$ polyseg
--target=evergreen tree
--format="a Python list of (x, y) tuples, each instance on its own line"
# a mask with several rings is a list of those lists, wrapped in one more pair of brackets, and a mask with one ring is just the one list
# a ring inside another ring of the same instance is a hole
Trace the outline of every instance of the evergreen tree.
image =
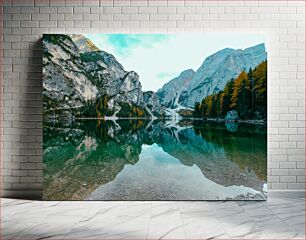
[(253, 72), (254, 83), (255, 101), (255, 110), (259, 112), (263, 115), (266, 116), (267, 101), (267, 61), (264, 61), (264, 62), (257, 66), (255, 70)]
[(216, 116), (220, 116), (221, 114), (221, 97), (223, 93), (223, 91), (221, 91), (217, 93), (215, 99), (216, 97)]
[(237, 110), (241, 118), (247, 118), (247, 117), (250, 113), (250, 105), (251, 101), (250, 96), (250, 83), (248, 79), (247, 73), (245, 71), (241, 72), (237, 78), (234, 83), (234, 89), (233, 94), (231, 99), (231, 103), (230, 107)]
[(232, 95), (233, 93), (234, 79), (232, 79), (228, 82), (227, 83), (221, 96), (220, 103), (220, 115), (225, 116), (230, 109)]
[(237, 110), (239, 115), (243, 119), (261, 118), (266, 118), (267, 100), (267, 61), (264, 61), (254, 69), (249, 69), (248, 73), (242, 71), (236, 79), (231, 79), (226, 85), (223, 91), (219, 91), (218, 93), (212, 94), (202, 99), (201, 103), (195, 103), (194, 110), (194, 117), (224, 117), (227, 113), (229, 111), (233, 109)]
[(213, 95), (210, 95), (206, 97), (205, 100), (205, 105), (207, 106), (206, 109), (205, 115), (208, 116), (212, 116), (215, 106), (213, 106)]
[(248, 73), (248, 77), (250, 84), (251, 100), (251, 105), (252, 113), (254, 112), (255, 100), (254, 84), (253, 73), (252, 69), (250, 68)]
[(96, 116), (99, 118), (105, 117), (107, 115), (108, 109), (108, 96), (105, 94), (97, 98), (96, 103), (96, 109), (95, 107), (96, 112)]
[(199, 118), (202, 117), (201, 108), (201, 104), (198, 102), (196, 102), (194, 106), (194, 116), (195, 118)]

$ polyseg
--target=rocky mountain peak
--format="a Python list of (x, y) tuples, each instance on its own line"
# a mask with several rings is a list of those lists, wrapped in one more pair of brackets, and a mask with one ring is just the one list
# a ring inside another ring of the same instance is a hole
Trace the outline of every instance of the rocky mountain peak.
[(71, 38), (74, 43), (78, 48), (80, 52), (84, 52), (99, 51), (99, 49), (92, 41), (80, 34), (74, 34), (69, 36), (71, 37)]
[(183, 71), (182, 71), (179, 76), (181, 78), (188, 78), (192, 77), (194, 73), (195, 73), (193, 69), (188, 69)]

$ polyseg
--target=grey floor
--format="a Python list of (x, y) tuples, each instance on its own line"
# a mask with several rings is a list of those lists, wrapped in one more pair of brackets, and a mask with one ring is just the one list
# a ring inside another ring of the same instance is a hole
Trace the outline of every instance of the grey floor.
[(77, 238), (88, 239), (305, 239), (305, 199), (285, 199), (271, 198), (267, 201), (259, 202), (230, 201), (226, 202), (97, 202), (88, 202), (84, 201), (76, 202), (51, 202), (5, 199), (1, 198), (1, 224), (3, 239), (73, 239)]

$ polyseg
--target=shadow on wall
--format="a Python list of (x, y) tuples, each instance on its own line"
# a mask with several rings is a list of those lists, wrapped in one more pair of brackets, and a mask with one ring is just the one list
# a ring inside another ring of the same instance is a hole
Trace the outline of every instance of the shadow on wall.
[[(18, 81), (15, 85), (20, 86), (20, 92), (12, 93), (11, 98), (20, 100), (20, 104), (16, 109), (20, 115), (15, 127), (19, 129), (19, 142), (15, 142), (14, 148), (19, 148), (15, 155), (12, 151), (11, 156), (11, 161), (19, 164), (19, 168), (14, 170), (16, 176), (20, 176), (20, 183), (10, 186), (5, 186), (5, 181), (3, 185), (3, 196), (26, 199), (42, 199), (43, 177), (43, 163), (42, 159), (43, 153), (42, 145), (43, 139), (42, 123), (43, 117), (42, 92), (42, 38), (39, 41), (31, 43), (28, 52), (24, 50), (24, 54), (28, 57), (28, 62), (23, 66), (24, 70), (19, 70), (20, 75)], [(24, 174), (25, 170), (27, 170), (27, 175)]]

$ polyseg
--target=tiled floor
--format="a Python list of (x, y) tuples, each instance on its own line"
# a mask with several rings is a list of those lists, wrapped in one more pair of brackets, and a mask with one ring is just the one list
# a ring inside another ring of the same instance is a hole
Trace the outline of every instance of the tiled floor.
[(84, 201), (68, 202), (51, 202), (5, 199), (1, 199), (1, 226), (4, 239), (91, 239), (272, 239), (305, 239), (305, 199), (283, 199), (271, 198), (267, 201), (259, 202), (230, 201), (226, 202), (103, 202), (96, 201), (88, 202)]

